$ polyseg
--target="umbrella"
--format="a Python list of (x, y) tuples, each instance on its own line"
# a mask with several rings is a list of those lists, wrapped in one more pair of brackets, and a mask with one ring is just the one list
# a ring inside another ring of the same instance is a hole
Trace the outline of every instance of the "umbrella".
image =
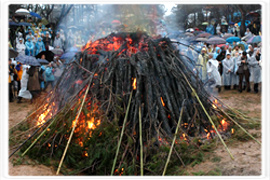
[(37, 61), (41, 64), (49, 64), (49, 61), (45, 60), (47, 59), (42, 59), (38, 58)]
[(249, 44), (253, 43), (257, 43), (261, 42), (261, 36), (254, 36), (248, 40), (247, 43)]
[(39, 14), (32, 12), (30, 12), (30, 15), (38, 18), (38, 19), (42, 19), (42, 18)]
[(10, 21), (9, 24), (9, 26), (20, 26), (19, 23), (13, 22), (15, 21)]
[(19, 53), (13, 49), (10, 48), (9, 51), (9, 58), (13, 58), (17, 57)]
[(58, 48), (51, 50), (56, 56), (59, 56), (63, 54), (64, 52), (62, 49)]
[(195, 35), (189, 32), (186, 32), (185, 35), (191, 37), (192, 37), (194, 36)]
[(29, 13), (30, 12), (26, 9), (21, 8), (17, 10), (16, 9), (15, 14), (20, 15), (28, 15)]
[(221, 38), (226, 39), (230, 37), (234, 37), (234, 35), (230, 33), (225, 33), (225, 35)]
[(189, 28), (185, 31), (188, 32), (194, 32), (194, 29), (193, 28)]
[(21, 22), (20, 21), (19, 26), (32, 26), (32, 24), (25, 22)]
[(230, 43), (234, 42), (238, 42), (242, 40), (238, 37), (230, 37), (226, 39), (226, 42)]
[(37, 60), (35, 57), (31, 56), (23, 55), (19, 55), (19, 56), (15, 58), (15, 60), (22, 63), (22, 64), (26, 64), (32, 66), (41, 66), (41, 65)]
[(224, 44), (227, 42), (225, 40), (219, 37), (213, 37), (209, 39), (205, 42), (208, 44)]
[(69, 27), (67, 28), (69, 29), (79, 29), (75, 26), (71, 26)]
[(203, 22), (202, 25), (209, 25), (209, 23), (207, 22)]
[(205, 38), (198, 38), (194, 41), (203, 42), (205, 42), (209, 39)]
[(225, 45), (228, 49), (228, 45), (224, 44), (220, 44), (216, 46), (218, 47), (222, 48), (220, 47), (225, 47)]
[(247, 44), (246, 44), (242, 41), (240, 42), (237, 43), (237, 44), (240, 48), (241, 46), (241, 49), (245, 51), (248, 47)]
[(198, 35), (197, 34), (197, 38), (207, 38), (212, 35), (209, 33), (204, 32), (206, 33), (202, 33)]
[(77, 54), (74, 52), (68, 52), (64, 54), (59, 58), (62, 59), (66, 59), (64, 60), (71, 59)]
[(44, 51), (40, 52), (38, 55), (34, 56), (37, 58), (41, 58), (42, 55), (45, 55), (46, 60), (48, 60), (50, 62), (54, 60), (54, 53), (51, 51)]
[(116, 23), (114, 24), (120, 24), (122, 23), (118, 20), (113, 20), (112, 23), (112, 24)]

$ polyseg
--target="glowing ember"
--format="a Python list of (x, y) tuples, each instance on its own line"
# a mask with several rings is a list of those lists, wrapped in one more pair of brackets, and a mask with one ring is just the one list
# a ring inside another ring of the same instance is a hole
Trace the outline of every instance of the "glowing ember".
[(212, 106), (216, 109), (217, 108), (215, 104), (212, 104)]
[(136, 78), (134, 78), (133, 82), (133, 86), (132, 84), (134, 90), (136, 90), (136, 84), (137, 86), (136, 82)]
[(231, 132), (233, 135), (235, 131), (232, 127)]
[(163, 106), (165, 106), (165, 104), (161, 96), (160, 98)]

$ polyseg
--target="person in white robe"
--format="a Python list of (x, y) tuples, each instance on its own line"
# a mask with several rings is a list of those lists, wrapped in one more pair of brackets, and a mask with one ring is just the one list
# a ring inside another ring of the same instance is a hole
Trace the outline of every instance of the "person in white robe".
[(29, 67), (28, 65), (23, 65), (23, 72), (21, 82), (21, 88), (19, 92), (18, 99), (17, 103), (21, 103), (22, 98), (28, 99), (32, 99), (32, 96), (29, 90), (27, 90), (27, 87), (29, 76), (27, 73), (27, 71)]
[(223, 83), (225, 90), (229, 90), (231, 87), (232, 79), (234, 64), (232, 57), (231, 59), (231, 54), (229, 53), (227, 53), (226, 58), (222, 61), (223, 69)]

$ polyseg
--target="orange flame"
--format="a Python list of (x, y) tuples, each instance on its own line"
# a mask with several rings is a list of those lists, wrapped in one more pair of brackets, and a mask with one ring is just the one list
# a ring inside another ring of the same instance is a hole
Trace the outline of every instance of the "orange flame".
[(136, 78), (134, 78), (133, 83), (132, 85), (134, 90), (136, 90), (137, 87)]
[(163, 106), (165, 106), (165, 104), (161, 96), (160, 98)]

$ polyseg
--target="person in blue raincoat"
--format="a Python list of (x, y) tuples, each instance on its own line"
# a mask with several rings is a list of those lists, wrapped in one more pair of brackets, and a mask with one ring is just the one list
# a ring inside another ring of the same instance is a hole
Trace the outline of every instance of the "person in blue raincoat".
[(232, 54), (228, 53), (227, 52), (226, 57), (222, 62), (223, 68), (223, 75), (222, 73), (223, 79), (223, 83), (225, 90), (230, 90), (232, 79), (234, 64), (232, 57), (231, 59), (231, 55)]
[(45, 74), (46, 84), (45, 89), (46, 91), (48, 87), (50, 84), (52, 89), (53, 87), (54, 84), (53, 83), (55, 79), (54, 74), (53, 75), (54, 71), (52, 67), (52, 65), (50, 62), (45, 70)]
[(261, 55), (260, 50), (256, 50), (255, 54), (256, 55), (249, 58), (248, 57), (248, 61), (250, 69), (253, 69), (253, 76), (254, 88), (254, 92), (257, 93), (258, 93), (258, 88), (259, 84), (261, 81)]
[(213, 54), (213, 58), (216, 59), (218, 55), (219, 55), (221, 51), (220, 47), (216, 47), (215, 52)]
[(36, 42), (35, 50), (36, 48), (35, 55), (36, 55), (43, 51), (45, 51), (45, 47), (44, 42), (43, 42), (41, 37), (37, 39), (39, 40)]
[(34, 55), (34, 45), (30, 37), (28, 37), (27, 41), (25, 43), (26, 48), (25, 51), (25, 55), (32, 56)]

